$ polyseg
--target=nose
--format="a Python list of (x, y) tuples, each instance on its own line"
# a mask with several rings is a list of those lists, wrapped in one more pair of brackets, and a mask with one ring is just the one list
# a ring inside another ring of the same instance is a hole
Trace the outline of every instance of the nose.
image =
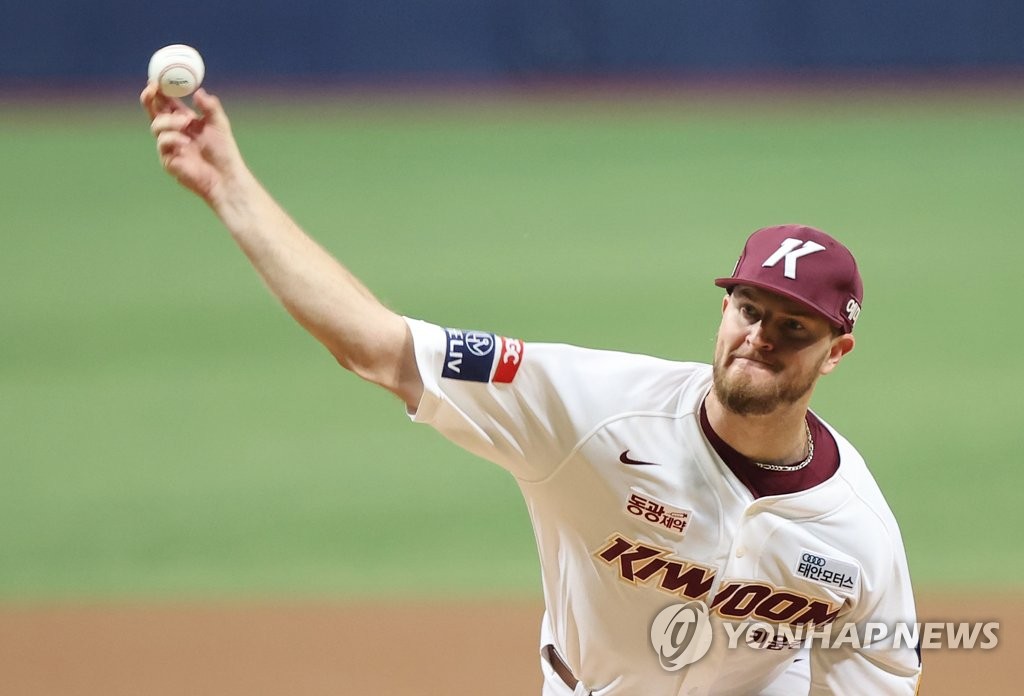
[(773, 343), (767, 333), (764, 324), (763, 320), (750, 325), (746, 338), (746, 342), (753, 348), (759, 351), (770, 351), (773, 347)]

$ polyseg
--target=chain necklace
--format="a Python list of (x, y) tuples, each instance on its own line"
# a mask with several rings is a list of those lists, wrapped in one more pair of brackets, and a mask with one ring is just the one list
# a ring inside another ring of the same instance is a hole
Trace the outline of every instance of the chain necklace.
[(812, 461), (814, 454), (814, 441), (808, 424), (805, 418), (805, 428), (807, 439), (808, 454), (804, 460), (797, 464), (791, 465), (780, 465), (763, 463), (758, 461), (752, 461), (756, 466), (764, 470), (780, 472), (788, 472), (797, 471), (806, 467)]

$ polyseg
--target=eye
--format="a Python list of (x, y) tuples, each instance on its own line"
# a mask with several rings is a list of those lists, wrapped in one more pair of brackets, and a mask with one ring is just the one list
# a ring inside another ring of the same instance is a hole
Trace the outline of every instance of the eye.
[(742, 316), (753, 321), (757, 321), (761, 316), (756, 307), (748, 303), (743, 303), (739, 305), (739, 311)]
[(806, 330), (803, 324), (797, 320), (793, 319), (788, 319), (784, 325), (787, 331), (794, 333), (798, 333), (802, 332)]

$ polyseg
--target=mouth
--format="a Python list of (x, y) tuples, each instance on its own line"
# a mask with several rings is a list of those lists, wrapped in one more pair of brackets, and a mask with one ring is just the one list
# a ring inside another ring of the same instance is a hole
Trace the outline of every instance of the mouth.
[(734, 363), (748, 363), (762, 369), (773, 372), (777, 372), (781, 369), (773, 364), (755, 357), (745, 356), (737, 356), (733, 355), (731, 362)]

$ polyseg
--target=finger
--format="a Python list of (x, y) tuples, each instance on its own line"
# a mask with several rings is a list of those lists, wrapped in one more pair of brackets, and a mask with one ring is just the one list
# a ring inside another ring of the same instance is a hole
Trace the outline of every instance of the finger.
[(193, 94), (193, 103), (203, 112), (205, 121), (216, 127), (228, 127), (228, 119), (221, 102), (219, 98), (211, 94), (204, 89), (201, 88)]
[(166, 112), (156, 114), (151, 123), (150, 130), (153, 135), (158, 135), (166, 131), (177, 132), (184, 131), (194, 119), (190, 115), (182, 113), (177, 113)]
[(142, 91), (140, 95), (140, 103), (149, 116), (151, 120), (155, 117), (160, 110), (158, 102), (160, 95), (158, 85), (154, 82), (148, 82), (146, 86)]
[(149, 115), (151, 119), (162, 113), (185, 113), (193, 117), (197, 116), (196, 112), (187, 105), (181, 99), (168, 97), (161, 92), (157, 83), (149, 82), (140, 95), (140, 102)]
[(190, 137), (178, 131), (166, 131), (159, 134), (157, 138), (157, 148), (160, 155), (163, 156), (176, 153), (193, 141)]

